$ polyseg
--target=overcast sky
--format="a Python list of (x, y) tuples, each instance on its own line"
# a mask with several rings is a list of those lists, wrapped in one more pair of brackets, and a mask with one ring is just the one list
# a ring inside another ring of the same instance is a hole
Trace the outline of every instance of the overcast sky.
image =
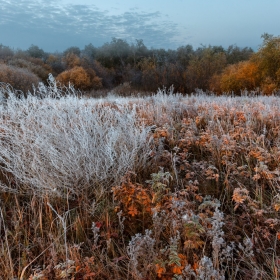
[(232, 44), (242, 47), (251, 47), (256, 51), (262, 41), (260, 37), (265, 32), (276, 36), (280, 34), (280, 0), (0, 0), (0, 43), (15, 48), (27, 49), (32, 43), (49, 52), (62, 51), (71, 46), (77, 46), (81, 48), (90, 43), (96, 46), (100, 46), (106, 42), (110, 42), (113, 37), (124, 39), (129, 43), (134, 43), (136, 39), (143, 39), (146, 46), (156, 48), (175, 49), (180, 46), (191, 44), (196, 48), (202, 45), (220, 45), (227, 47)]

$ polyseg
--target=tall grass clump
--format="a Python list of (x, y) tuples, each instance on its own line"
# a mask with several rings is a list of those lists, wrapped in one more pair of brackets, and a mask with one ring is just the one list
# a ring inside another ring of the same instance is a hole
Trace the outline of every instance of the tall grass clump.
[(123, 106), (106, 106), (93, 100), (81, 100), (77, 96), (69, 95), (61, 96), (61, 92), (53, 87), (49, 89), (39, 88), (39, 98), (36, 93), (21, 99), (11, 92), (6, 99), (5, 106), (1, 107), (1, 121), (0, 125), (1, 133), (0, 153), (1, 171), (16, 183), (5, 186), (7, 191), (9, 188), (11, 192), (26, 192), (30, 194), (41, 196), (57, 196), (78, 195), (85, 192), (89, 196), (107, 190), (111, 186), (119, 182), (121, 177), (129, 170), (135, 170), (143, 168), (148, 149), (146, 145), (148, 129), (136, 117), (136, 110)]

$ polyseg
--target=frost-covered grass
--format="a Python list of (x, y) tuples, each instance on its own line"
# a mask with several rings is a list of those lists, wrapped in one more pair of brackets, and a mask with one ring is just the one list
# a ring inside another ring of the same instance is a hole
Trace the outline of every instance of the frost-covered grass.
[(279, 279), (280, 271), (280, 185), (280, 98), (273, 96), (215, 96), (200, 92), (187, 96), (163, 89), (151, 96), (141, 97), (122, 97), (111, 95), (98, 99), (83, 97), (71, 87), (61, 89), (50, 75), (49, 86), (40, 85), (32, 93), (20, 94), (2, 83), (0, 92), (0, 279), (202, 279)]
[(94, 193), (104, 190), (120, 182), (120, 178), (125, 175), (127, 171), (140, 169), (144, 167), (148, 151), (147, 140), (149, 128), (137, 119), (136, 109), (115, 100), (116, 106), (104, 106), (104, 101), (87, 100), (71, 95), (54, 95), (54, 88), (52, 94), (48, 92), (44, 93), (41, 86), (39, 95), (30, 95), (20, 98), (11, 92), (0, 109), (1, 118), (0, 123), (1, 138), (0, 149), (0, 161), (2, 165), (2, 171), (11, 175), (16, 183), (8, 186), (2, 186), (6, 191), (19, 192), (18, 185), (22, 186), (20, 192), (27, 192), (36, 195), (52, 195), (57, 196), (73, 194), (77, 195), (81, 192)]

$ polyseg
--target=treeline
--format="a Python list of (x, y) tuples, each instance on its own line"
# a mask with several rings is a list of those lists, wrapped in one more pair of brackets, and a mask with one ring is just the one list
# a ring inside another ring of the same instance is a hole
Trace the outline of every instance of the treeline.
[(221, 46), (202, 46), (196, 49), (190, 45), (182, 46), (175, 50), (155, 49), (150, 49), (145, 46), (143, 40), (138, 40), (133, 44), (129, 44), (125, 40), (113, 38), (111, 42), (100, 47), (96, 47), (90, 44), (81, 49), (77, 47), (71, 47), (60, 53), (48, 53), (33, 44), (26, 50), (13, 50), (9, 47), (0, 45), (0, 82), (10, 83), (14, 88), (24, 91), (32, 89), (32, 84), (36, 84), (41, 81), (45, 83), (50, 72), (63, 85), (73, 84), (78, 90), (87, 91), (102, 89), (111, 89), (122, 84), (127, 84), (131, 88), (141, 91), (155, 91), (162, 86), (169, 87), (173, 85), (176, 91), (186, 93), (193, 92), (196, 88), (213, 91), (218, 94), (233, 91), (237, 94), (243, 89), (252, 90), (256, 88), (269, 95), (280, 88), (280, 37), (262, 34), (263, 42), (257, 53), (248, 47), (242, 48), (232, 45), (226, 49)]

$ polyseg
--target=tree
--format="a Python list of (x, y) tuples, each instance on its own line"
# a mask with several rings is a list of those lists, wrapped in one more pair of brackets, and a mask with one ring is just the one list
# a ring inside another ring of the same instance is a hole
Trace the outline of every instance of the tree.
[(158, 72), (157, 69), (155, 60), (151, 58), (145, 58), (140, 61), (139, 66), (142, 72), (142, 81), (141, 79), (143, 89), (147, 91), (156, 91), (159, 86), (159, 81), (160, 77)]
[(96, 58), (102, 65), (108, 68), (115, 68), (124, 67), (127, 61), (127, 59), (131, 53), (131, 49), (129, 45), (126, 41), (121, 39), (113, 38), (111, 42), (105, 44), (100, 48), (98, 50)]
[(83, 57), (90, 61), (88, 62), (93, 62), (93, 61), (95, 58), (97, 54), (97, 48), (92, 45), (93, 44), (89, 44), (85, 46), (81, 53), (82, 57)]
[(193, 91), (195, 88), (199, 88), (205, 90), (209, 89), (209, 85), (211, 78), (214, 74), (219, 74), (225, 68), (226, 64), (226, 57), (224, 52), (222, 48), (213, 47), (209, 46), (209, 47), (200, 48), (196, 51), (196, 55), (192, 56), (192, 57), (187, 68), (187, 86), (189, 91)]
[(63, 52), (64, 56), (65, 56), (70, 53), (72, 53), (79, 57), (81, 53), (81, 51), (79, 47), (78, 47), (73, 46), (68, 48)]
[(236, 64), (230, 65), (226, 68), (220, 76), (220, 88), (221, 92), (232, 92), (232, 90), (236, 94), (241, 93), (239, 92), (246, 89), (249, 90), (253, 90), (260, 86), (261, 82), (260, 72), (259, 71), (258, 64), (252, 61), (243, 61), (245, 62), (240, 62)]
[(35, 45), (32, 44), (27, 50), (28, 51), (26, 51), (28, 55), (35, 58), (46, 59), (48, 55), (44, 52), (44, 50)]
[(252, 60), (258, 64), (262, 79), (262, 88), (280, 88), (280, 81), (279, 77), (280, 65), (280, 36), (276, 37), (272, 35), (266, 33), (262, 35), (263, 42), (260, 48), (257, 53), (253, 55)]
[(115, 71), (113, 68), (109, 69), (105, 67), (99, 62), (95, 60), (94, 60), (92, 64), (91, 63), (91, 68), (95, 71), (96, 75), (102, 79), (102, 83), (103, 87), (110, 88), (114, 87)]
[(53, 74), (57, 75), (61, 73), (66, 70), (66, 67), (62, 61), (63, 59), (62, 55), (57, 53), (58, 54), (50, 54), (48, 57), (46, 62), (52, 69)]
[(194, 51), (192, 46), (191, 45), (187, 45), (178, 48), (176, 54), (177, 55), (176, 59), (179, 64), (185, 69), (186, 69), (189, 64), (189, 63), (191, 59), (194, 54)]
[(7, 46), (3, 46), (5, 45), (0, 44), (0, 60), (4, 61), (5, 62), (6, 62), (15, 55), (14, 54), (14, 53), (12, 49)]
[(70, 52), (68, 53), (64, 56), (62, 60), (65, 64), (65, 67), (68, 69), (75, 68), (73, 67), (81, 66), (81, 61), (78, 55), (77, 55), (74, 53)]
[(168, 63), (167, 63), (159, 68), (157, 71), (159, 73), (160, 77), (160, 85), (170, 88), (172, 86), (174, 87), (175, 91), (184, 92), (185, 92), (184, 81), (185, 83), (186, 77), (186, 71), (182, 71), (180, 66), (176, 63), (170, 63), (172, 62)]
[(250, 59), (254, 52), (252, 48), (244, 47), (246, 48), (241, 48), (237, 46), (233, 45), (230, 45), (226, 51), (225, 53), (226, 55), (226, 59), (228, 64), (232, 64), (237, 63), (241, 61), (246, 61)]

